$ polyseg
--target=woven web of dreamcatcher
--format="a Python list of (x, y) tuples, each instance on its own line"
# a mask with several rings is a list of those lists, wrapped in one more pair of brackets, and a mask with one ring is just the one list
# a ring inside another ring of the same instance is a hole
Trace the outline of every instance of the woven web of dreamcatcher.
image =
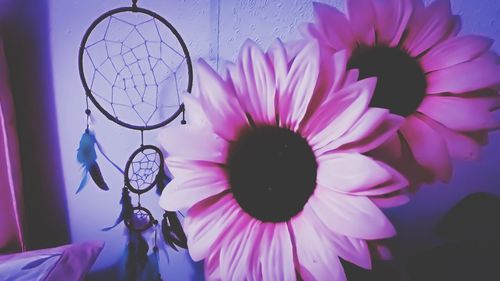
[(95, 27), (84, 48), (83, 66), (86, 79), (92, 94), (100, 105), (110, 114), (120, 121), (137, 126), (147, 126), (160, 123), (177, 111), (180, 105), (180, 94), (187, 89), (188, 79), (188, 68), (185, 55), (179, 42), (170, 29), (157, 19), (145, 14), (128, 12), (112, 15), (102, 21)]
[(143, 150), (138, 153), (131, 162), (130, 167), (128, 174), (129, 182), (131, 186), (138, 190), (143, 190), (155, 183), (158, 174), (160, 169), (160, 161), (162, 161), (160, 155), (156, 151), (151, 149), (146, 149), (148, 150)]

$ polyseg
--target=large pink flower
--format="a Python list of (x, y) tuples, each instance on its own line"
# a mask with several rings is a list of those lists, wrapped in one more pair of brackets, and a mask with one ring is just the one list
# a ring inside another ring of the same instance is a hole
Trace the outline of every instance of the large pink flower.
[(376, 107), (387, 108), (393, 113), (405, 117), (405, 122), (397, 134), (372, 155), (389, 163), (400, 170), (415, 184), (437, 180), (448, 181), (452, 172), (451, 158), (474, 159), (478, 157), (480, 147), (485, 141), (488, 132), (500, 127), (500, 122), (493, 114), (500, 106), (498, 91), (500, 84), (500, 61), (497, 55), (490, 51), (492, 40), (481, 36), (457, 36), (460, 26), (460, 18), (452, 14), (449, 0), (437, 0), (425, 8), (420, 0), (347, 0), (347, 16), (334, 8), (317, 2), (314, 6), (316, 22), (305, 25), (304, 32), (306, 38), (318, 39), (322, 47), (330, 53), (346, 49), (349, 69), (358, 69), (360, 79), (373, 76), (378, 77), (378, 83), (370, 105)]
[(228, 77), (221, 77), (202, 60), (197, 65), (197, 90), (193, 96), (186, 96), (184, 100), (187, 110), (188, 125), (165, 128), (159, 140), (168, 153), (166, 163), (174, 177), (161, 196), (160, 205), (165, 209), (173, 211), (189, 208), (184, 222), (190, 256), (196, 261), (205, 259), (205, 272), (208, 280), (296, 280), (299, 274), (303, 280), (346, 280), (339, 257), (365, 268), (370, 268), (371, 262), (367, 241), (392, 237), (395, 233), (394, 228), (374, 202), (384, 204), (385, 196), (407, 187), (407, 180), (390, 167), (361, 154), (385, 141), (401, 124), (402, 118), (390, 114), (388, 110), (368, 107), (376, 82), (375, 77), (358, 81), (355, 72), (345, 72), (345, 54), (339, 53), (329, 58), (333, 70), (328, 74), (332, 78), (329, 99), (317, 106), (310, 105), (314, 95), (320, 88), (317, 83), (319, 72), (319, 49), (316, 42), (308, 43), (294, 58), (290, 57), (279, 41), (264, 54), (253, 42), (247, 42), (243, 47), (237, 63), (229, 66)]

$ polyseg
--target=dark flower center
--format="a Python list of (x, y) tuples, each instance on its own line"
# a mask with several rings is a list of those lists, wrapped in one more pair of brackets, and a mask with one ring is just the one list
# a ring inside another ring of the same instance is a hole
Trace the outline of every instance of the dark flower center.
[(301, 211), (315, 189), (316, 183), (317, 164), (312, 150), (307, 141), (297, 134), (287, 129), (269, 126), (250, 129), (241, 134), (237, 141), (231, 144), (227, 164), (230, 186), (236, 200), (244, 211), (253, 217), (264, 222), (280, 222), (287, 221)]
[(425, 95), (427, 84), (425, 74), (418, 61), (401, 49), (382, 46), (375, 46), (369, 47), (359, 46), (353, 53), (348, 63), (348, 69), (359, 69), (360, 74), (359, 79), (374, 77), (378, 78), (375, 92), (371, 102), (370, 106), (389, 109), (393, 114), (397, 114), (405, 117), (414, 113), (421, 103)]

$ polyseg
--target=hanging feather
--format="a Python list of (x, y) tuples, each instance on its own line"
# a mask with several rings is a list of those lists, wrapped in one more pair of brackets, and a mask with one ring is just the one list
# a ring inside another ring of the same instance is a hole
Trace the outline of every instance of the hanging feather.
[(162, 281), (159, 265), (159, 249), (157, 246), (157, 241), (158, 221), (154, 220), (154, 235), (153, 242), (154, 248), (153, 246), (152, 252), (148, 257), (148, 262), (146, 267), (140, 275), (140, 277), (137, 281)]
[(162, 231), (165, 242), (173, 249), (177, 251), (177, 246), (182, 248), (187, 249), (187, 239), (180, 222), (177, 216), (176, 212), (165, 211), (162, 222)]
[(80, 141), (79, 147), (77, 151), (77, 158), (78, 162), (82, 165), (83, 171), (83, 177), (81, 182), (76, 192), (79, 193), (85, 186), (88, 180), (88, 175), (89, 173), (93, 180), (100, 189), (105, 190), (109, 190), (109, 186), (105, 182), (99, 167), (96, 161), (97, 157), (95, 149), (96, 139), (94, 134), (90, 130), (86, 129)]
[(125, 187), (123, 187), (122, 192), (120, 203), (122, 206), (121, 212), (113, 225), (109, 227), (103, 228), (102, 231), (108, 231), (112, 229), (121, 223), (122, 221), (127, 220), (131, 218), (133, 214), (133, 207), (128, 189)]
[(147, 254), (149, 247), (147, 243), (140, 232), (129, 230), (129, 241), (125, 255), (125, 273), (124, 275), (128, 278), (125, 280), (131, 280), (135, 281), (138, 280), (139, 275), (143, 272), (148, 260), (148, 256)]
[(161, 167), (157, 175), (156, 184), (156, 193), (159, 195), (161, 195), (163, 191), (166, 186), (172, 179), (166, 175), (163, 169)]
[(144, 269), (140, 274), (138, 281), (162, 281), (161, 275), (159, 269), (159, 252), (158, 247), (154, 246), (152, 252), (148, 257), (147, 265)]

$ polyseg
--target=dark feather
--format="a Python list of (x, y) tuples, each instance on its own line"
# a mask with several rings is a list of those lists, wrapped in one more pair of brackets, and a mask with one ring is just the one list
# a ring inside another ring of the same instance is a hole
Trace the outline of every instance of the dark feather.
[(104, 179), (101, 172), (97, 162), (94, 162), (90, 167), (89, 172), (93, 180), (100, 189), (105, 190), (109, 190), (109, 188)]
[(147, 243), (143, 237), (141, 233), (133, 231), (132, 232), (134, 237), (135, 235), (136, 244), (135, 242), (136, 251), (135, 251), (137, 258), (137, 263), (141, 269), (144, 267), (146, 263), (148, 258), (147, 253), (149, 249), (149, 247)]
[(171, 237), (170, 230), (167, 219), (164, 218), (162, 221), (162, 231), (164, 240), (173, 250), (178, 251), (178, 250)]
[(177, 213), (175, 212), (166, 212), (169, 219), (170, 225), (174, 233), (178, 239), (178, 243), (175, 243), (179, 246), (185, 249), (187, 249), (187, 238), (185, 234), (179, 219), (178, 220)]
[(125, 186), (122, 190), (122, 196), (120, 202), (122, 206), (121, 212), (113, 225), (109, 227), (103, 228), (102, 231), (108, 231), (112, 229), (121, 223), (123, 220), (131, 218), (133, 213), (133, 208), (130, 195), (128, 190)]
[(164, 171), (162, 170), (160, 170), (157, 176), (156, 187), (156, 193), (159, 195), (161, 195), (163, 191), (166, 186), (172, 179), (166, 175)]
[(149, 249), (149, 247), (147, 243), (139, 232), (129, 231), (129, 242), (127, 246), (125, 267), (126, 274), (127, 280), (131, 280), (136, 281), (147, 265), (148, 257), (147, 253)]
[(173, 249), (177, 251), (177, 246), (182, 248), (187, 249), (187, 239), (180, 222), (177, 216), (176, 212), (165, 211), (162, 222), (162, 231), (164, 238), (165, 242), (170, 245)]
[(143, 271), (142, 271), (138, 280), (139, 281), (162, 281), (159, 269), (159, 260), (158, 258), (159, 252), (157, 247), (153, 247), (153, 251), (148, 257), (147, 264)]

